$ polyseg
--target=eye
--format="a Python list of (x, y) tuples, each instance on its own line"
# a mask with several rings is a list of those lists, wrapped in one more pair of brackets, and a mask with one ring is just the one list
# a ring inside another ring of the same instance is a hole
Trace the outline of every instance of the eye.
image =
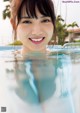
[(43, 22), (41, 23), (47, 23), (52, 21), (49, 19), (45, 19), (41, 21)]
[(32, 22), (28, 20), (26, 20), (21, 23), (30, 24), (32, 23)]

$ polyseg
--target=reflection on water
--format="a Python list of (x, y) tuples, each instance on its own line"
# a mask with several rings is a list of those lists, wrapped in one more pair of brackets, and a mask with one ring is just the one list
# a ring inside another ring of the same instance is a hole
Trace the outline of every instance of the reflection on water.
[[(4, 58), (5, 62), (5, 74), (7, 83), (6, 84), (8, 92), (9, 99), (11, 102), (9, 105), (10, 107), (11, 105), (14, 110), (14, 112), (12, 113), (18, 113), (16, 112), (23, 113), (27, 113), (25, 112), (32, 113), (74, 113), (79, 113), (76, 109), (77, 107), (74, 100), (76, 88), (74, 84), (73, 86), (73, 74), (75, 77), (73, 67), (74, 67), (76, 62), (76, 58), (79, 59), (80, 59), (80, 54), (76, 53), (78, 54), (56, 53), (58, 54), (52, 54), (48, 56), (43, 55), (39, 54), (31, 54), (27, 55), (23, 58), (22, 56), (18, 55), (17, 56), (13, 55), (9, 57)], [(78, 62), (79, 64), (80, 66), (80, 62)]]

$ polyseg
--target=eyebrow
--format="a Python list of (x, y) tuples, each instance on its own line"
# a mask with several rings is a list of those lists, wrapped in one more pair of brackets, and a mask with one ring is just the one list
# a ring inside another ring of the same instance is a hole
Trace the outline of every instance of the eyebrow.
[[(33, 18), (28, 16), (25, 16), (21, 17), (21, 19), (29, 19)], [(38, 18), (43, 18), (48, 17), (50, 16), (43, 16), (45, 15), (42, 16)]]

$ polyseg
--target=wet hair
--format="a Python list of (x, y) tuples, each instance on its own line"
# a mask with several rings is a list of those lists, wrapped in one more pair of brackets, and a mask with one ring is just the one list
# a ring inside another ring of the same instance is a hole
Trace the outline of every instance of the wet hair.
[(56, 18), (54, 9), (54, 5), (52, 1), (53, 0), (23, 0), (21, 5), (18, 11), (17, 20), (18, 18), (18, 24), (21, 18), (21, 14), (24, 7), (26, 8), (26, 12), (28, 15), (28, 17), (37, 18), (36, 11), (36, 7), (37, 7), (39, 11), (42, 15), (51, 17), (52, 22), (54, 26), (54, 32), (55, 30), (55, 22)]

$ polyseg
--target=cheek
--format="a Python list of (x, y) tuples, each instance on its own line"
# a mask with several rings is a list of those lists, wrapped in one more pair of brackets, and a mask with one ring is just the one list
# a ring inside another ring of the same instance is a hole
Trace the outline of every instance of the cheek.
[(54, 30), (54, 26), (53, 25), (49, 25), (47, 28), (48, 37), (51, 38), (52, 38)]
[(27, 33), (25, 29), (23, 28), (25, 27), (19, 26), (17, 28), (17, 37), (18, 39), (22, 39), (22, 38), (26, 37), (27, 34), (25, 33)]

